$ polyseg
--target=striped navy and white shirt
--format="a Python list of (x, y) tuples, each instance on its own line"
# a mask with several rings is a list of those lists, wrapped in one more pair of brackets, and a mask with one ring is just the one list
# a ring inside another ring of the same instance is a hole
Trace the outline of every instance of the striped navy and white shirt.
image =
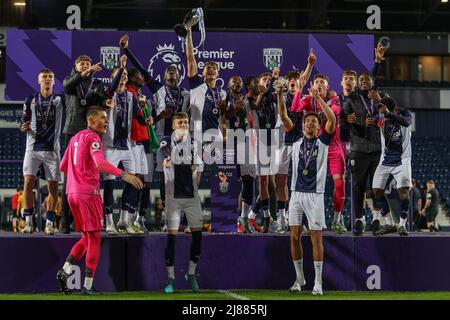
[(412, 154), (411, 147), (411, 136), (412, 130), (411, 126), (412, 120), (412, 113), (406, 109), (401, 109), (399, 114), (392, 113), (389, 120), (385, 120), (383, 125), (380, 131), (381, 135), (381, 139), (382, 153), (380, 161), (381, 164), (387, 166), (397, 166), (401, 164), (403, 159), (411, 161)]
[(221, 112), (216, 103), (219, 100), (225, 100), (227, 96), (226, 92), (216, 85), (215, 89), (210, 87), (204, 82), (203, 76), (197, 75), (192, 78), (189, 78), (190, 88), (190, 106), (192, 126), (193, 130), (198, 132), (201, 130), (202, 133), (210, 129), (216, 129), (218, 136), (223, 136), (219, 126), (220, 120)]
[(324, 130), (318, 138), (309, 139), (304, 136), (294, 127), (288, 132), (286, 134), (293, 143), (292, 158), (292, 175), (291, 190), (293, 191), (309, 193), (316, 193), (320, 194), (325, 192), (325, 188), (327, 172), (328, 147), (333, 137)]
[(39, 93), (26, 98), (23, 108), (23, 122), (30, 121), (30, 126), (31, 130), (27, 132), (26, 151), (60, 151), (60, 136), (64, 106), (64, 96), (53, 94), (45, 98)]
[(130, 138), (131, 132), (131, 125), (133, 117), (143, 115), (138, 103), (131, 92), (125, 90), (121, 93), (115, 92), (113, 98), (115, 105), (113, 108), (107, 111), (109, 124), (108, 125), (107, 131), (102, 137), (103, 144), (109, 147), (121, 150), (130, 150), (131, 148)]
[(176, 141), (173, 137), (171, 140), (171, 159), (169, 168), (164, 167), (164, 173), (166, 196), (169, 198), (194, 198), (197, 194), (198, 189), (196, 181), (197, 173), (203, 171), (203, 163), (199, 154), (195, 153), (197, 149), (196, 145), (189, 135), (187, 141)]

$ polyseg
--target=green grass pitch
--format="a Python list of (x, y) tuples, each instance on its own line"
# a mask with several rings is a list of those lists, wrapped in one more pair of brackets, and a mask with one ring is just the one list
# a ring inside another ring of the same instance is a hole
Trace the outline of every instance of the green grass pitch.
[(387, 292), (381, 291), (367, 292), (345, 291), (325, 291), (323, 296), (312, 296), (310, 291), (306, 290), (300, 293), (291, 293), (281, 290), (228, 290), (224, 291), (204, 290), (198, 293), (193, 293), (190, 291), (180, 290), (172, 294), (165, 294), (161, 291), (139, 292), (125, 292), (103, 293), (97, 296), (83, 296), (74, 292), (70, 295), (64, 295), (59, 293), (37, 294), (0, 294), (0, 300), (248, 300), (351, 300), (450, 300), (450, 292)]

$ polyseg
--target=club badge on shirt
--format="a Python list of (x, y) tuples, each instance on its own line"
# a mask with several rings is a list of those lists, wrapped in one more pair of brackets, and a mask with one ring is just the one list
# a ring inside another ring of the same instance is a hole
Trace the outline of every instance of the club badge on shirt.
[(92, 147), (93, 151), (99, 151), (100, 147), (100, 146), (99, 142), (95, 141), (92, 143)]

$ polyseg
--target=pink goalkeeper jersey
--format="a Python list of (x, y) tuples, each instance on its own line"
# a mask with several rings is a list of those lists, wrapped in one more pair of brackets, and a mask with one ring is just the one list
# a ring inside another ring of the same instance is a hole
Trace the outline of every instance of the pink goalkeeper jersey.
[(61, 170), (67, 175), (67, 179), (66, 194), (71, 194), (75, 193), (82, 194), (99, 194), (100, 184), (100, 170), (119, 177), (122, 171), (111, 164), (104, 159), (102, 148), (102, 142), (97, 133), (90, 129), (86, 129), (79, 132), (72, 137), (67, 147), (60, 165)]
[[(319, 136), (325, 129), (326, 118), (323, 114), (322, 108), (315, 101), (311, 96), (307, 95), (302, 97), (300, 93), (297, 92), (294, 98), (291, 108), (291, 112), (299, 112), (303, 111), (308, 112), (315, 112), (319, 114), (322, 118), (321, 127), (318, 133)], [(340, 130), (339, 121), (341, 110), (340, 102), (339, 97), (335, 96), (327, 99), (326, 103), (332, 110), (335, 115), (336, 119), (336, 124), (335, 131), (328, 149), (329, 153), (339, 153), (343, 152), (342, 147), (340, 136)]]

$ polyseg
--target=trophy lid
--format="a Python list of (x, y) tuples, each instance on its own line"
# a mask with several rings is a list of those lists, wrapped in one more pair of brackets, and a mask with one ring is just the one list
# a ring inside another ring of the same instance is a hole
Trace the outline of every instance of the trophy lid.
[(187, 36), (187, 30), (183, 24), (177, 24), (176, 26), (175, 24), (174, 30), (177, 35), (184, 38), (185, 37)]

